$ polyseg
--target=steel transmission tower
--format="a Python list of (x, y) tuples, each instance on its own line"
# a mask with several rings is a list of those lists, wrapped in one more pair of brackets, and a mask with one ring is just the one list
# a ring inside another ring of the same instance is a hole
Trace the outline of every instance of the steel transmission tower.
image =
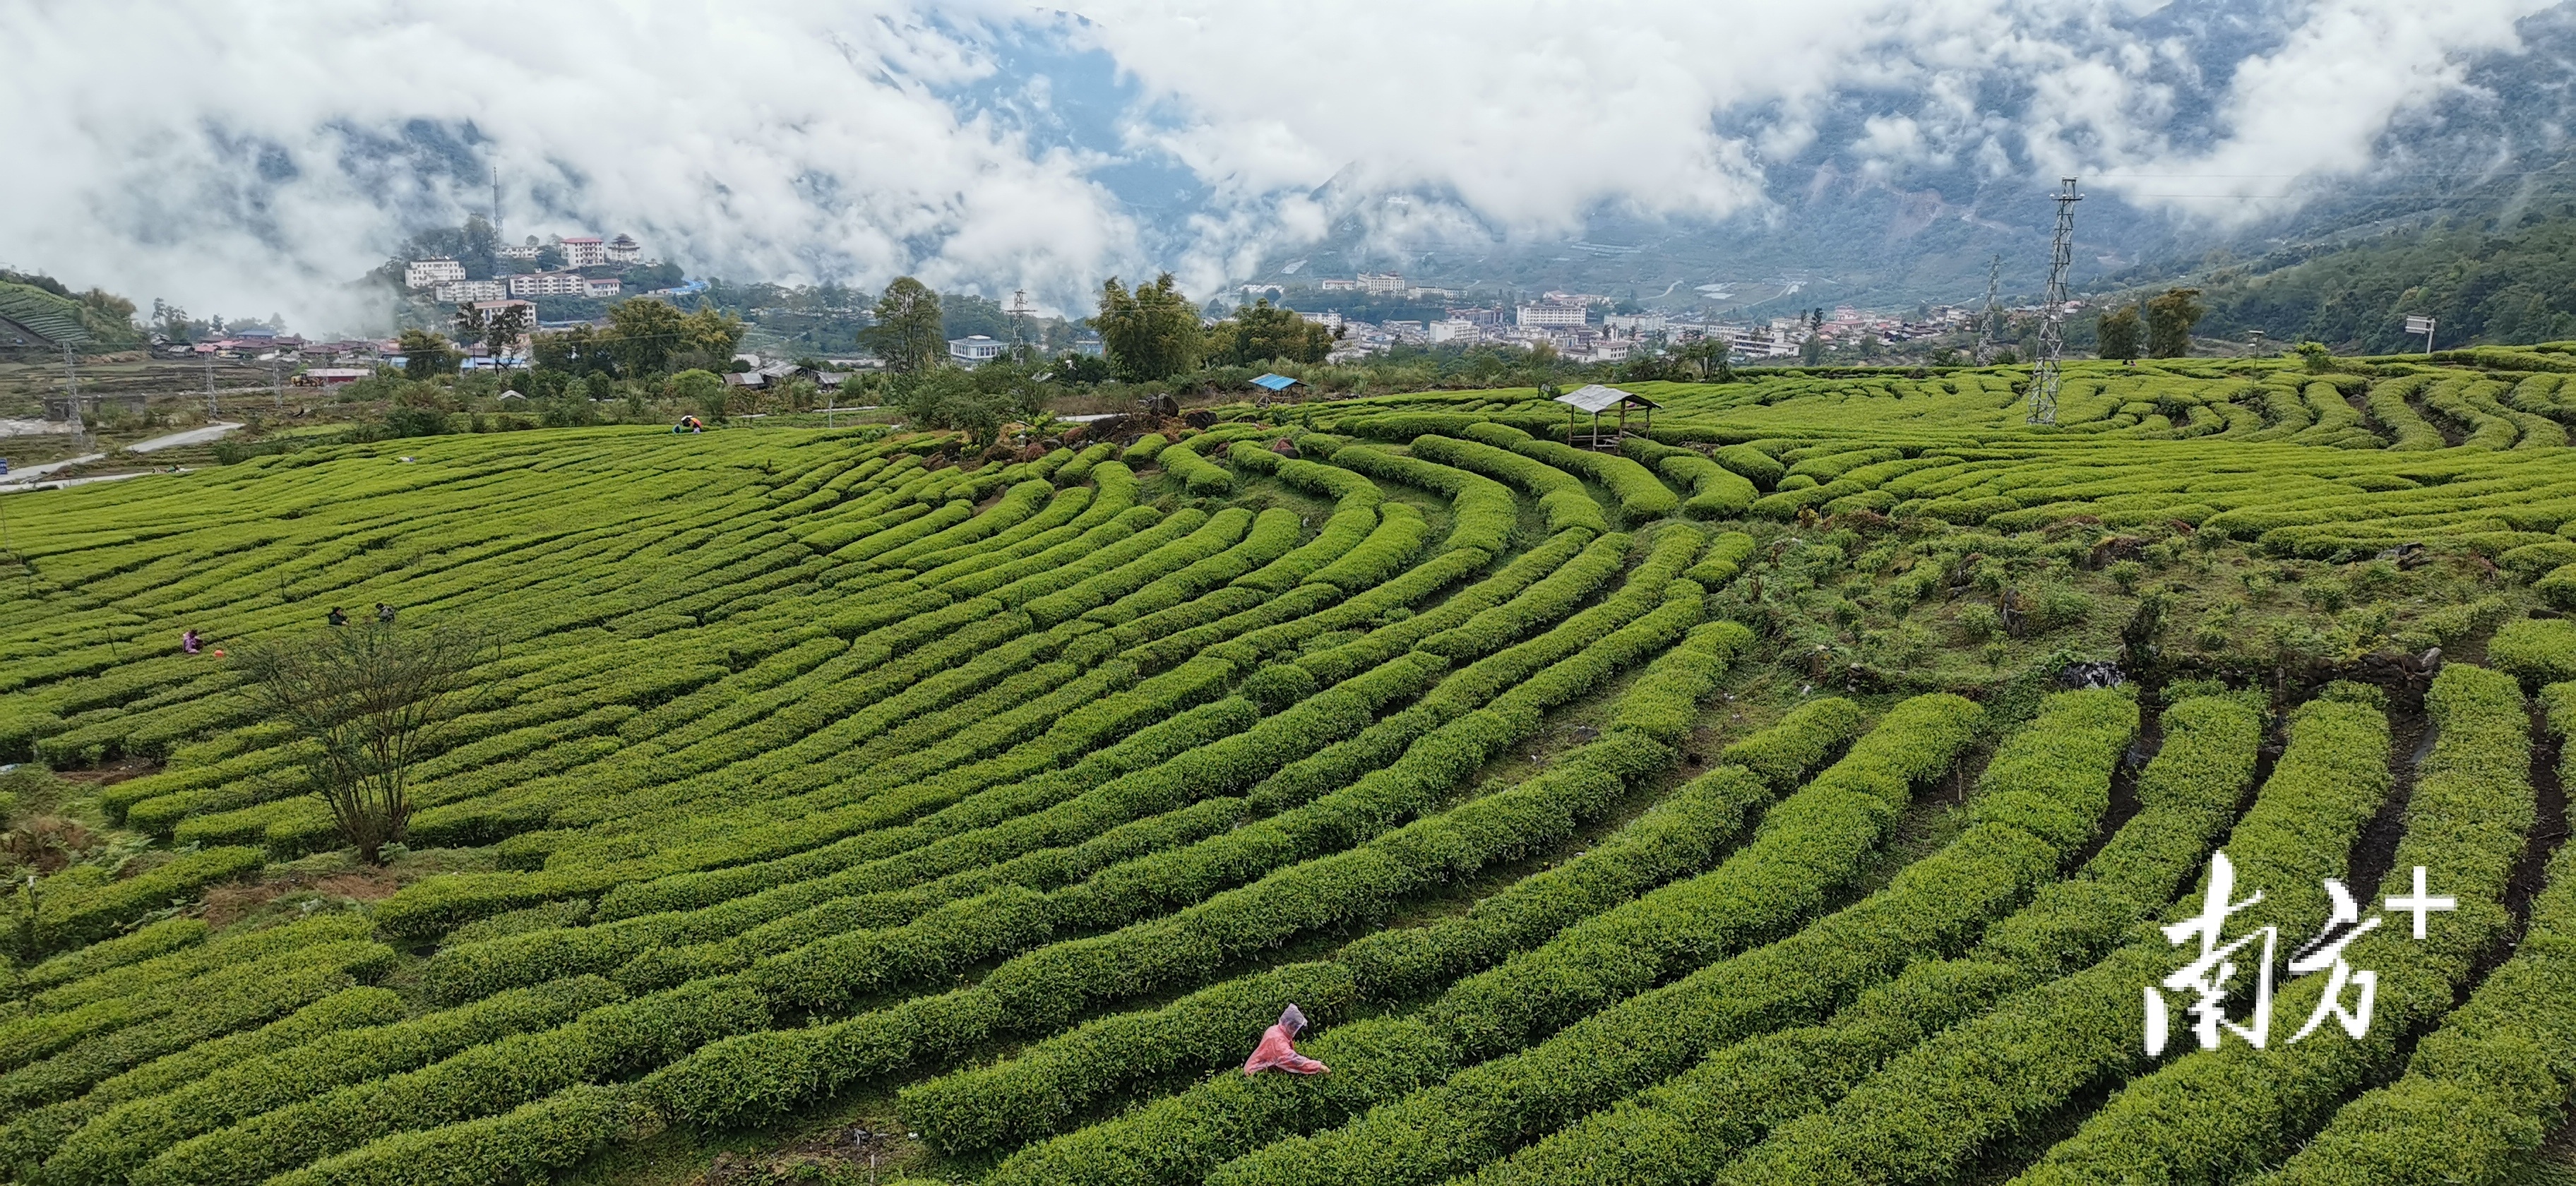
[(2071, 262), (2074, 203), (2081, 200), (2074, 177), (2062, 178), (2062, 190), (2055, 196), (2057, 215), (2052, 247), (2052, 261), (2044, 296), (2039, 344), (2028, 396), (2029, 404), (2027, 423), (2035, 425), (2055, 425), (2061, 378), (2062, 322), (2067, 301), (2066, 275)]
[(2000, 316), (1998, 296), (2001, 256), (1998, 251), (1992, 258), (1985, 304), (1977, 319), (1977, 331), (1969, 361), (1972, 366), (1983, 364)]

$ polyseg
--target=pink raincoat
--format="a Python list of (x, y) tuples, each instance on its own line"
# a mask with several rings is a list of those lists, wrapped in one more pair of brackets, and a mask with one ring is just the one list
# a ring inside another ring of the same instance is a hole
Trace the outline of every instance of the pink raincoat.
[(1249, 1076), (1268, 1070), (1278, 1070), (1304, 1075), (1325, 1073), (1328, 1069), (1324, 1064), (1299, 1054), (1293, 1048), (1292, 1041), (1307, 1025), (1303, 1013), (1291, 1003), (1283, 1013), (1278, 1022), (1264, 1032), (1256, 1048), (1244, 1065), (1244, 1073)]

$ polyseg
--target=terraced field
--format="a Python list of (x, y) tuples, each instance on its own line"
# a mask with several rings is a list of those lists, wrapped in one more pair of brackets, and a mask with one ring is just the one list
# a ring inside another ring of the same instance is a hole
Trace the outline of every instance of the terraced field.
[[(2576, 396), (2545, 350), (2314, 374), (2278, 363), (2072, 368), (2057, 429), (2025, 428), (2013, 372), (1811, 374), (1636, 389), (1665, 407), (1613, 451), (1569, 448), (1562, 409), (1523, 389), (1355, 400), (970, 464), (939, 434), (568, 429), (316, 449), (193, 473), (10, 498), (0, 655), (0, 802), (23, 860), (0, 1018), (0, 1174), (31, 1185), (916, 1179), (1005, 1183), (2551, 1182), (2576, 1063), (2576, 893), (2558, 762), (2576, 698)], [(502, 638), (486, 695), (419, 772), (409, 841), (380, 869), (353, 861), (322, 804), (283, 789), (294, 751), (223, 657), (176, 653), (183, 627), (220, 648), (319, 628), (326, 608), (383, 602), (409, 623), (469, 622)], [(2324, 925), (2331, 877), (2369, 906), (2418, 866), (2459, 908), (2364, 935), (2346, 958), (2378, 974), (2376, 1024), (2285, 1043), (2324, 985), (2284, 974), (2271, 1045), (2143, 1052), (2144, 989), (2185, 962), (2153, 927), (2192, 915), (2220, 847), (2287, 949)], [(1234, 1069), (1289, 1001), (1319, 1023), (1300, 1047), (1334, 1069), (1311, 1079)], [(2119, 687), (2076, 687), (2080, 661), (2119, 665)]]

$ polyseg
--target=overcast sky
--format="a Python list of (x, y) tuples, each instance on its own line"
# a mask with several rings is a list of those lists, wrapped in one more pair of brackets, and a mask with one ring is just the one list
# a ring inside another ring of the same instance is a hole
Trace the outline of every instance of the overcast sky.
[(697, 275), (875, 285), (909, 271), (940, 287), (1029, 288), (1062, 305), (1106, 275), (1171, 268), (1200, 293), (1327, 229), (1334, 193), (1421, 192), (1420, 217), (1507, 235), (1563, 234), (1606, 204), (1687, 221), (1757, 212), (1783, 182), (1778, 164), (1817, 147), (1827, 109), (1860, 96), (1874, 114), (1835, 148), (1873, 170), (1967, 169), (1988, 176), (2080, 172), (2149, 205), (2172, 200), (2210, 219), (2246, 216), (2274, 196), (2366, 169), (2389, 122), (2458, 88), (2471, 57), (2517, 49), (2515, 21), (2548, 6), (2524, 0), (2233, 0), (2190, 6), (2021, 0), (1591, 3), (1071, 0), (1072, 13), (1013, 4), (735, 0), (720, 4), (347, 0), (274, 0), (242, 5), (63, 0), (7, 0), (0, 16), (0, 155), (19, 166), (0, 216), (0, 263), (230, 316), (283, 311), (303, 329), (354, 316), (339, 287), (376, 264), (408, 231), (491, 205), (484, 167), (500, 167), (509, 235), (628, 232)]

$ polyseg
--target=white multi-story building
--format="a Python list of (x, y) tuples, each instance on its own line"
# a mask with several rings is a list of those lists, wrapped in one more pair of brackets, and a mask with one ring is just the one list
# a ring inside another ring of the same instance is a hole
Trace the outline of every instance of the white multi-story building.
[(512, 275), (507, 282), (510, 297), (529, 298), (548, 296), (588, 296), (587, 279), (578, 273), (566, 270)]
[(465, 271), (461, 262), (450, 258), (431, 258), (409, 262), (405, 269), (405, 284), (410, 289), (428, 288), (447, 282), (465, 280)]
[(1453, 318), (1448, 320), (1430, 323), (1426, 328), (1427, 339), (1433, 343), (1472, 343), (1481, 339), (1481, 327), (1473, 321)]
[(1338, 329), (1344, 326), (1343, 316), (1337, 311), (1327, 311), (1325, 312), (1300, 312), (1299, 316), (1306, 322), (1322, 325), (1328, 328)]
[(640, 261), (641, 253), (640, 244), (628, 235), (621, 233), (604, 244), (603, 253), (606, 262), (614, 264), (632, 264)]
[(437, 302), (451, 304), (502, 300), (510, 294), (503, 282), (496, 280), (465, 280), (460, 279), (436, 284), (432, 296)]
[(542, 249), (537, 239), (533, 236), (528, 236), (522, 245), (506, 245), (498, 248), (495, 253), (499, 258), (513, 260), (535, 260)]
[(1612, 314), (1604, 317), (1605, 328), (1633, 335), (1665, 332), (1667, 328), (1666, 316), (1661, 313), (1645, 313), (1632, 315)]
[(961, 365), (972, 366), (1001, 357), (1008, 344), (981, 334), (960, 339), (950, 340), (948, 344), (951, 359)]
[(1586, 323), (1586, 307), (1579, 304), (1550, 304), (1517, 306), (1515, 324), (1524, 327), (1582, 326)]
[(1370, 273), (1358, 273), (1356, 279), (1359, 289), (1367, 295), (1404, 295), (1407, 287), (1402, 275), (1397, 273), (1374, 274)]
[(585, 281), (587, 290), (586, 295), (594, 299), (603, 299), (620, 295), (622, 288), (622, 281), (614, 276), (607, 278), (592, 278)]
[(564, 252), (566, 268), (578, 268), (603, 265), (608, 261), (603, 241), (597, 236), (561, 237), (556, 244)]

